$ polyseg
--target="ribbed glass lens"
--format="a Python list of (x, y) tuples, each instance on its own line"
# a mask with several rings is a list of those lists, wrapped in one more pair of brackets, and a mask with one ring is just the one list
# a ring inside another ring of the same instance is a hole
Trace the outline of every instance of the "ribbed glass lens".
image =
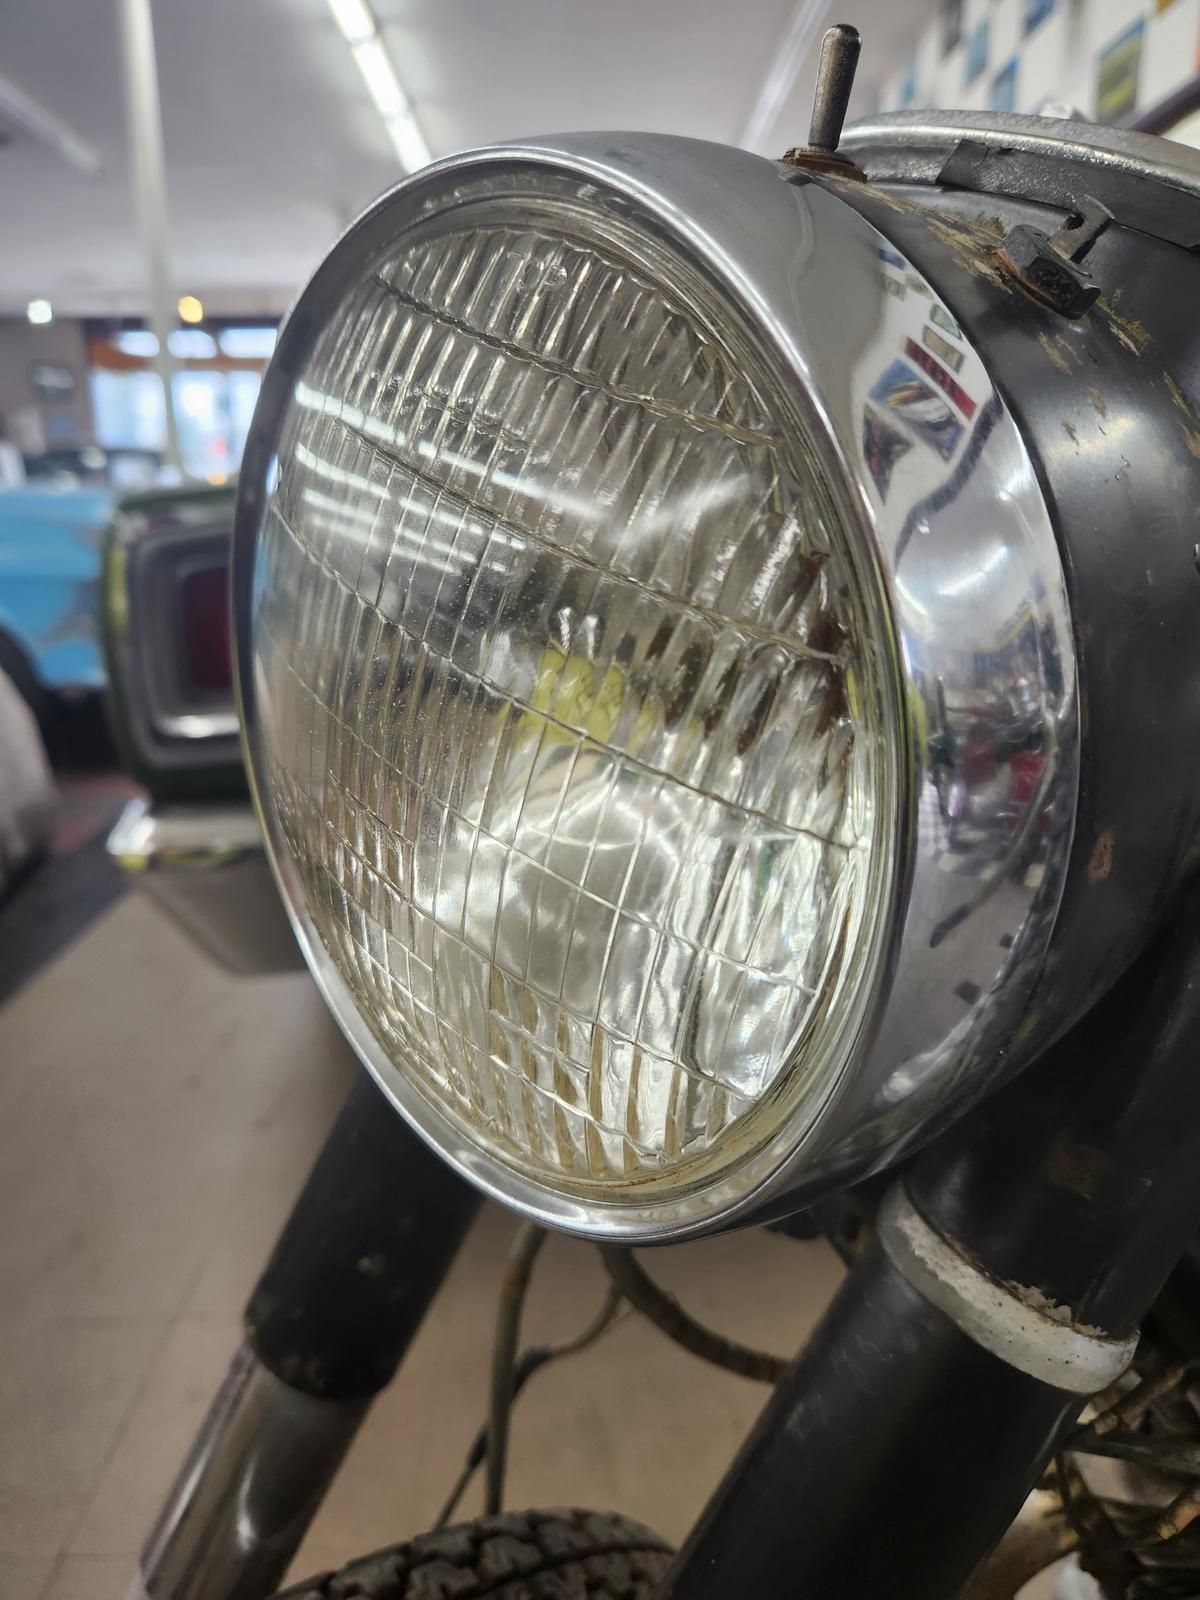
[(682, 1191), (737, 1163), (828, 1092), (876, 920), (891, 771), (859, 580), (819, 467), (708, 315), (573, 207), (525, 209), (491, 198), (422, 225), (373, 262), (317, 341), (284, 417), (258, 544), (253, 629), (255, 685), (268, 787), (311, 925), (386, 1054), (428, 1102), (492, 1156), (552, 1188), (600, 1198)]

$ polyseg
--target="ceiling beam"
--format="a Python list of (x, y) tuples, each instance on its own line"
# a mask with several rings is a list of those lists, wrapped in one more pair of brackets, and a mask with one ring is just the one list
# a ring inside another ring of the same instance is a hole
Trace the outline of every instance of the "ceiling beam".
[(9, 79), (0, 75), (0, 116), (6, 117), (32, 138), (50, 148), (66, 162), (87, 176), (95, 176), (101, 171), (103, 163), (99, 150), (74, 130), (68, 123)]

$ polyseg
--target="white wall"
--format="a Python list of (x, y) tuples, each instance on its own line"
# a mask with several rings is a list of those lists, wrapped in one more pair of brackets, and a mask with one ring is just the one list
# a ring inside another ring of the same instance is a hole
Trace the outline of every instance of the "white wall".
[[(1025, 33), (1026, 12), (1037, 0), (963, 0), (961, 41), (948, 53), (943, 53), (944, 23), (940, 8), (923, 30), (911, 59), (900, 62), (880, 87), (879, 109), (985, 109), (991, 104), (997, 76), (1010, 61), (1016, 59), (1016, 111), (1035, 112), (1048, 99), (1067, 104), (1093, 119), (1099, 115), (1099, 66), (1106, 49), (1140, 21), (1143, 29), (1135, 108), (1103, 120), (1124, 122), (1157, 105), (1200, 73), (1200, 0), (1103, 0), (1053, 0), (1051, 11), (1032, 31)], [(981, 24), (987, 25), (988, 43), (984, 70), (969, 84), (966, 79), (969, 40)]]

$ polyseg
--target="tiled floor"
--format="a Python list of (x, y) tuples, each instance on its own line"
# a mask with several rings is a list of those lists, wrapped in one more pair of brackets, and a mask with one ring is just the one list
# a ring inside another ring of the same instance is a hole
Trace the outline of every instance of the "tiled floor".
[[(244, 981), (220, 973), (144, 902), (128, 896), (0, 1009), (0, 1510), (0, 1600), (121, 1600), (142, 1538), (238, 1337), (240, 1307), (355, 1070), (306, 977)], [(723, 1469), (764, 1398), (758, 1386), (702, 1366), (632, 1317), (592, 1351), (534, 1380), (516, 1412), (509, 1497), (514, 1506), (572, 1502), (628, 1510), (677, 1539)], [(326, 1566), (430, 1523), (481, 1417), (499, 1266), (514, 1224), (499, 1210), (485, 1210), (398, 1381), (374, 1409), (303, 1548), (296, 1569)], [(654, 1267), (698, 1314), (751, 1342), (783, 1351), (798, 1344), (835, 1285), (840, 1270), (827, 1248), (754, 1233), (658, 1253)], [(526, 1315), (529, 1336), (550, 1339), (582, 1325), (601, 1296), (601, 1275), (587, 1247), (555, 1238), (544, 1251)]]

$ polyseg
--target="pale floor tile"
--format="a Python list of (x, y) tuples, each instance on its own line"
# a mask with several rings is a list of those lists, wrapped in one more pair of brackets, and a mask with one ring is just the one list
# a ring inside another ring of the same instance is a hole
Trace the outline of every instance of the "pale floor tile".
[(136, 1569), (129, 1557), (65, 1556), (59, 1560), (47, 1584), (38, 1596), (38, 1600), (126, 1600)]
[(95, 1486), (94, 1493), (68, 1547), (73, 1555), (132, 1557), (139, 1551), (226, 1370), (238, 1330), (231, 1318), (210, 1322), (187, 1318), (173, 1326), (123, 1429), (119, 1440)]
[(34, 1600), (41, 1595), (55, 1565), (55, 1557), (47, 1555), (10, 1555), (0, 1554), (0, 1596), (5, 1600)]
[[(0, 1554), (47, 1560), (83, 1537), (86, 1555), (120, 1558), (128, 1569), (239, 1333), (241, 1304), (352, 1079), (351, 1059), (307, 977), (245, 981), (219, 971), (147, 904), (130, 897), (0, 1009), (0, 1275), (7, 1289), (0, 1307)], [(194, 1296), (196, 1307), (217, 1306), (207, 1342), (194, 1320), (179, 1324)], [(147, 1437), (145, 1416), (157, 1417), (157, 1438)], [(92, 1537), (104, 1517), (113, 1521), (104, 1537)]]
[[(306, 977), (249, 981), (221, 974), (148, 906), (128, 899), (0, 1013), (0, 1214), (23, 1222), (0, 1230), (0, 1272), (20, 1290), (0, 1307), (0, 1550), (50, 1585), (41, 1600), (121, 1596), (134, 1559), (240, 1334), (240, 1309), (352, 1078), (347, 1053)], [(574, 1503), (624, 1509), (678, 1540), (764, 1402), (763, 1388), (707, 1368), (631, 1317), (593, 1350), (535, 1378), (514, 1413), (510, 1504)], [(396, 1385), (377, 1403), (307, 1540), (296, 1569), (324, 1567), (429, 1526), (482, 1417), (498, 1285), (515, 1223), (499, 1209), (486, 1207)], [(646, 1255), (647, 1263), (695, 1313), (741, 1339), (786, 1353), (796, 1347), (826, 1301), (841, 1271), (827, 1249), (756, 1232)], [(594, 1250), (556, 1237), (540, 1259), (526, 1315), (525, 1338), (554, 1341), (582, 1327), (600, 1301), (605, 1283)], [(461, 1513), (477, 1509), (476, 1488)]]
[(265, 1147), (296, 1086), (314, 1065), (314, 1042), (330, 1048), (334, 1035), (318, 995), (305, 975), (244, 983), (217, 970), (151, 907), (131, 896), (6, 1006), (0, 1017), (0, 1126), (8, 1130), (0, 1173), (0, 1216), (37, 1216), (39, 1226), (0, 1231), (0, 1278), (21, 1304), (91, 1315), (175, 1315), (220, 1233), (222, 1202)]
[(115, 1443), (145, 1371), (164, 1338), (164, 1325), (153, 1320), (87, 1319), (33, 1314), (22, 1318), (5, 1317), (0, 1333), (0, 1551), (9, 1554), (54, 1555), (62, 1548), (83, 1511)]
[[(520, 1508), (567, 1503), (630, 1512), (672, 1540), (680, 1540), (725, 1469), (766, 1398), (766, 1388), (705, 1365), (681, 1351), (641, 1318), (628, 1316), (593, 1349), (535, 1376), (514, 1410), (507, 1503)], [(515, 1224), (496, 1208), (482, 1216), (397, 1381), (376, 1403), (292, 1568), (294, 1576), (332, 1566), (369, 1549), (429, 1527), (457, 1473), (486, 1406), (489, 1351), (500, 1275)], [(755, 1232), (643, 1255), (647, 1265), (690, 1309), (730, 1335), (782, 1353), (797, 1349), (839, 1280), (842, 1270), (828, 1247)], [(553, 1237), (539, 1260), (524, 1322), (523, 1342), (556, 1342), (583, 1327), (603, 1298), (605, 1280), (595, 1250), (575, 1241)], [(458, 1514), (469, 1517), (479, 1510), (477, 1479)]]

